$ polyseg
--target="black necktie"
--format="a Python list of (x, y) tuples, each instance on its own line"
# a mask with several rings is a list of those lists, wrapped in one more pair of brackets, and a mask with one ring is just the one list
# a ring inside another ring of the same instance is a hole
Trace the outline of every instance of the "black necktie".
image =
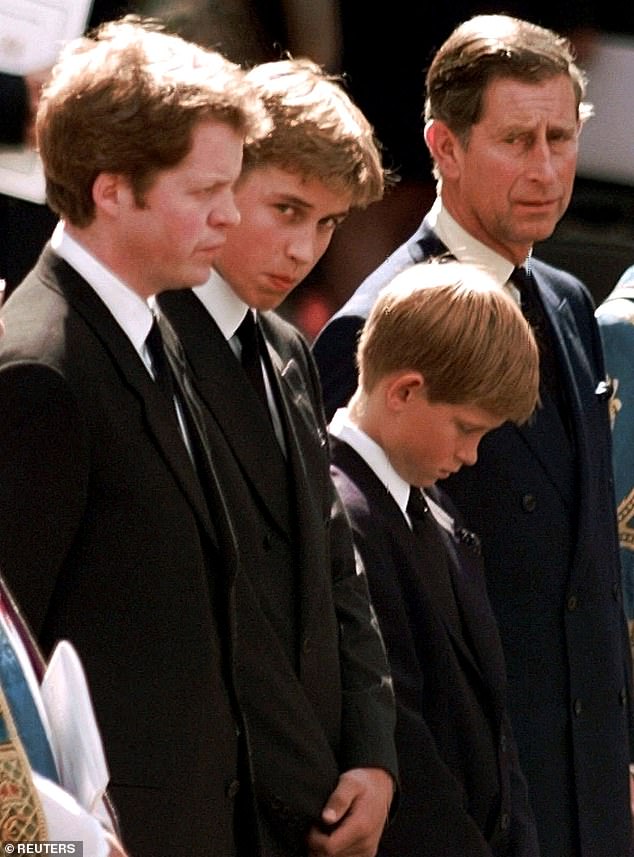
[(165, 351), (163, 339), (157, 318), (154, 317), (151, 329), (146, 339), (146, 347), (151, 359), (154, 378), (157, 385), (165, 395), (172, 403), (175, 408), (175, 387), (173, 374)]
[(178, 430), (188, 449), (196, 470), (201, 474), (200, 462), (201, 458), (201, 450), (206, 443), (201, 437), (201, 433), (192, 413), (192, 403), (184, 386), (183, 380), (177, 377), (168, 358), (158, 318), (154, 317), (151, 329), (146, 339), (146, 347), (151, 359), (154, 379), (157, 386), (165, 396), (170, 405), (170, 412), (175, 419)]
[(440, 528), (429, 508), (420, 488), (412, 485), (406, 509), (412, 525), (412, 531), (419, 545), (423, 561), (421, 565), (426, 586), (433, 598), (443, 618), (459, 630), (461, 626), (461, 622), (450, 575), (447, 549), (440, 532)]
[(241, 363), (256, 392), (268, 411), (269, 407), (262, 370), (260, 336), (259, 326), (250, 308), (236, 332), (241, 344)]

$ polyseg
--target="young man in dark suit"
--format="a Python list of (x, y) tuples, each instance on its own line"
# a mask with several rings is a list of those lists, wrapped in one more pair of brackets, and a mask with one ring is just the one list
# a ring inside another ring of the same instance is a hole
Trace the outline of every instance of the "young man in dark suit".
[(153, 317), (147, 298), (166, 288), (185, 288), (203, 282), (228, 229), (239, 220), (231, 188), (240, 173), (244, 135), (259, 132), (263, 107), (237, 67), (215, 54), (131, 20), (105, 26), (94, 38), (77, 40), (65, 48), (40, 103), (37, 128), (50, 205), (63, 218), (36, 266), (5, 304), (2, 313), (5, 331), (0, 340), (0, 566), (46, 653), (61, 636), (72, 640), (85, 666), (111, 772), (111, 796), (119, 814), (123, 843), (137, 857), (252, 854), (239, 848), (237, 835), (254, 821), (236, 796), (236, 782), (245, 774), (226, 643), (226, 576), (236, 551), (222, 500), (210, 470), (193, 463), (198, 442), (194, 404), (182, 390), (168, 398), (157, 383), (160, 351), (150, 352)]
[(482, 270), (453, 261), (421, 263), (400, 274), (382, 291), (362, 331), (358, 347), (359, 385), (347, 409), (339, 409), (330, 425), (334, 480), (351, 522), (355, 545), (364, 563), (373, 602), (387, 648), (397, 698), (397, 733), (401, 794), (399, 812), (381, 840), (379, 855), (393, 857), (424, 852), (445, 857), (538, 857), (536, 832), (506, 708), (506, 678), (501, 642), (487, 596), (477, 537), (463, 528), (445, 494), (433, 485), (450, 473), (475, 462), (481, 437), (507, 420), (524, 423), (534, 410), (538, 395), (539, 359), (534, 336), (516, 304)]
[(578, 136), (590, 106), (583, 103), (584, 80), (564, 39), (528, 22), (496, 15), (476, 17), (457, 28), (435, 55), (427, 74), (426, 139), (438, 179), (438, 198), (417, 232), (365, 281), (319, 335), (314, 346), (328, 412), (346, 402), (356, 387), (355, 339), (379, 290), (401, 269), (443, 252), (484, 266), (501, 286), (521, 290), (523, 309), (537, 327), (541, 353), (541, 405), (534, 420), (522, 427), (506, 424), (483, 439), (477, 464), (446, 480), (446, 491), (481, 538), (488, 589), (501, 633), (509, 674), (510, 712), (545, 857), (627, 857), (632, 841), (629, 770), (632, 721), (630, 665), (622, 602), (612, 477), (608, 397), (601, 345), (589, 292), (574, 278), (531, 257), (533, 244), (549, 236), (568, 205), (575, 175)]
[(294, 328), (272, 312), (313, 267), (351, 206), (369, 203), (383, 192), (383, 170), (370, 126), (341, 89), (312, 62), (288, 60), (257, 66), (246, 75), (265, 101), (274, 126), (268, 136), (245, 147), (244, 168), (235, 192), (242, 222), (227, 237), (208, 283), (189, 292), (164, 294), (158, 302), (185, 349), (197, 391), (207, 409), (206, 426), (214, 458), (236, 531), (242, 571), (235, 579), (237, 694), (248, 732), (264, 855), (353, 855), (373, 857), (390, 805), (396, 771), (393, 698), (383, 646), (374, 622), (362, 568), (355, 563), (350, 530), (330, 478), (327, 438), (317, 375), (307, 344)]

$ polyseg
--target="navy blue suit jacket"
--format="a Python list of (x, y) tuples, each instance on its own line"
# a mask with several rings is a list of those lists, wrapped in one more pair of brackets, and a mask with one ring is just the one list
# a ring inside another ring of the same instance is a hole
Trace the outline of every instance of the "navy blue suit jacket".
[[(333, 477), (351, 521), (355, 542), (365, 566), (373, 602), (388, 651), (397, 701), (397, 738), (401, 791), (399, 811), (384, 835), (379, 852), (382, 857), (398, 857), (418, 853), (422, 842), (426, 853), (448, 857), (487, 857), (511, 854), (515, 857), (535, 857), (539, 853), (534, 823), (506, 709), (506, 678), (501, 642), (486, 593), (485, 580), (477, 552), (458, 536), (465, 530), (441, 531), (463, 629), (437, 607), (427, 581), (428, 557), (423, 554), (399, 507), (366, 462), (349, 445), (332, 437)], [(448, 505), (437, 490), (433, 499)]]
[[(631, 849), (628, 768), (631, 734), (630, 664), (622, 602), (611, 461), (611, 442), (602, 351), (591, 298), (585, 287), (571, 275), (533, 259), (532, 269), (551, 329), (560, 382), (568, 401), (571, 439), (567, 437), (548, 397), (529, 424), (521, 428), (507, 424), (487, 435), (480, 445), (478, 464), (460, 472), (442, 484), (470, 526), (481, 536), (489, 596), (500, 628), (508, 670), (511, 718), (536, 817), (543, 856), (626, 857)], [(321, 374), (327, 411), (346, 401), (356, 384), (354, 356), (356, 337), (379, 290), (390, 281), (397, 271), (445, 250), (424, 221), (417, 233), (372, 274), (321, 332), (313, 348)]]

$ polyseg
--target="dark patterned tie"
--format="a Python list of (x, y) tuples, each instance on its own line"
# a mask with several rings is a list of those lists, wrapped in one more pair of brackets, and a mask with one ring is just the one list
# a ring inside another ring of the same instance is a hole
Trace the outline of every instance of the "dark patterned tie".
[(547, 392), (556, 405), (563, 422), (567, 426), (569, 422), (567, 417), (568, 411), (566, 400), (559, 379), (559, 375), (553, 343), (553, 337), (544, 308), (538, 293), (537, 285), (532, 275), (524, 267), (516, 267), (510, 278), (520, 293), (520, 303), (523, 314), (533, 329), (539, 350), (540, 358), (540, 387)]
[(269, 407), (262, 369), (261, 354), (261, 335), (258, 324), (250, 308), (236, 332), (241, 344), (241, 363), (256, 392), (268, 411)]

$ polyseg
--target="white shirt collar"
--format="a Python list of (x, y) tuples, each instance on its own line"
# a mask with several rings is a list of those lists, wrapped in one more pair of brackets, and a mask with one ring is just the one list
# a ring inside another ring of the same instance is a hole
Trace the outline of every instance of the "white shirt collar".
[(145, 341), (152, 325), (153, 317), (148, 303), (116, 276), (66, 231), (63, 220), (57, 224), (51, 239), (52, 249), (82, 276), (98, 295), (129, 339), (141, 358), (145, 363)]
[(330, 433), (353, 448), (371, 469), (386, 488), (387, 492), (391, 495), (407, 519), (406, 509), (410, 490), (410, 486), (394, 469), (383, 449), (354, 423), (349, 417), (347, 408), (340, 408), (335, 413), (329, 427)]
[(233, 337), (244, 318), (249, 308), (235, 293), (229, 284), (216, 270), (212, 269), (207, 282), (199, 286), (194, 287), (193, 291), (203, 304), (220, 329), (225, 339), (229, 340)]
[(513, 272), (514, 265), (509, 261), (470, 235), (449, 213), (443, 203), (439, 195), (427, 216), (427, 220), (434, 232), (445, 245), (454, 257), (461, 262), (475, 264), (486, 269), (500, 286), (504, 286)]
[[(399, 475), (391, 464), (384, 450), (349, 418), (348, 408), (341, 408), (336, 411), (328, 428), (331, 435), (348, 444), (366, 463), (385, 487), (387, 491), (399, 507), (410, 527), (411, 523), (407, 511), (407, 505), (411, 488), (410, 484)], [(431, 498), (424, 489), (421, 489), (430, 510), (437, 522), (449, 533), (453, 533), (454, 522), (450, 515)]]

